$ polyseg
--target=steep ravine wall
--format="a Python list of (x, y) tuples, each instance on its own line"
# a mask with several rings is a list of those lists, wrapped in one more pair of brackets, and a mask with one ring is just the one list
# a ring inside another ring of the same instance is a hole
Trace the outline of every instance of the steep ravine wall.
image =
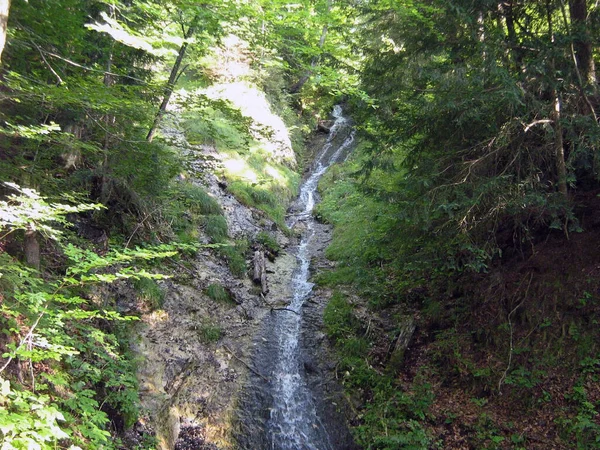
[[(144, 434), (155, 433), (159, 449), (228, 449), (241, 447), (232, 438), (232, 417), (238, 417), (239, 393), (250, 371), (258, 373), (260, 369), (251, 368), (253, 354), (259, 338), (258, 333), (273, 308), (282, 307), (290, 294), (290, 281), (297, 259), (285, 251), (291, 240), (262, 212), (245, 206), (227, 191), (224, 180), (218, 176), (222, 157), (213, 145), (189, 145), (182, 130), (179, 112), (173, 109), (161, 130), (165, 140), (189, 160), (188, 181), (201, 186), (221, 204), (231, 238), (246, 238), (251, 241), (261, 231), (267, 231), (275, 237), (282, 250), (274, 261), (266, 260), (269, 293), (263, 296), (247, 275), (236, 279), (223, 260), (210, 249), (202, 249), (190, 265), (181, 265), (171, 279), (162, 282), (165, 298), (162, 309), (145, 314), (137, 327), (132, 347), (138, 361), (138, 375), (143, 417), (125, 439), (131, 445), (143, 440)], [(233, 302), (218, 302), (206, 295), (205, 290), (211, 284), (222, 285), (232, 298)], [(307, 152), (310, 156), (315, 146), (309, 146)], [(321, 139), (316, 136), (317, 147)]]

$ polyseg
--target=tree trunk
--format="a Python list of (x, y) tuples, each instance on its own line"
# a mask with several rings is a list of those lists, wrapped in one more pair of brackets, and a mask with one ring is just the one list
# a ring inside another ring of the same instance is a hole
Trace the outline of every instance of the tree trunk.
[[(557, 173), (557, 182), (558, 190), (566, 199), (567, 193), (566, 166), (564, 148), (563, 133), (561, 121), (561, 102), (560, 95), (556, 87), (552, 87), (552, 94), (553, 102), (550, 117), (553, 123), (554, 139), (553, 147)], [(554, 25), (552, 19), (552, 7), (551, 0), (546, 0), (546, 10), (548, 29), (548, 38), (553, 45), (555, 44)], [(555, 78), (556, 72), (556, 65), (553, 57), (550, 62), (551, 76)], [(551, 81), (555, 83), (556, 79)]]
[(4, 47), (5, 47), (7, 30), (8, 21), (10, 5), (11, 0), (0, 0), (0, 62), (1, 64), (1, 59)]
[(519, 45), (518, 38), (515, 27), (515, 18), (513, 0), (508, 0), (499, 4), (500, 13), (504, 19), (506, 27), (509, 48), (516, 67), (519, 68), (522, 62), (522, 51)]
[(482, 62), (487, 60), (487, 55), (485, 47), (485, 42), (486, 38), (485, 33), (485, 15), (483, 10), (479, 10), (477, 13), (477, 37), (481, 47)]
[[(111, 39), (110, 51), (109, 49), (106, 65), (106, 71), (104, 74), (104, 84), (108, 89), (113, 85), (114, 81), (112, 74), (111, 76), (114, 54), (114, 45), (115, 41)], [(105, 155), (104, 162), (106, 166), (107, 160), (107, 151), (109, 147), (110, 143), (110, 134), (109, 130), (112, 124), (114, 124), (115, 116), (110, 114), (106, 114), (104, 118), (105, 128), (105, 136), (103, 148)], [(116, 18), (115, 8), (114, 5), (109, 5), (109, 12), (111, 19), (115, 20)]]
[(37, 237), (37, 232), (33, 230), (29, 229), (25, 231), (24, 245), (24, 249), (25, 257), (27, 264), (36, 269), (39, 270), (41, 261), (40, 256), (40, 246)]
[[(320, 56), (314, 56), (311, 62), (311, 67), (302, 76), (289, 90), (290, 94), (295, 94), (299, 92), (307, 81), (309, 80), (319, 60)], [(323, 48), (328, 32), (328, 25), (326, 24), (322, 27), (322, 31), (318, 46), (319, 50)], [(326, 8), (327, 14), (329, 14), (331, 7), (331, 0), (328, 0)]]
[(554, 92), (554, 99), (553, 108), (551, 116), (553, 123), (554, 135), (555, 133), (554, 142), (554, 146), (556, 162), (558, 189), (561, 194), (566, 197), (567, 195), (567, 174), (564, 149), (564, 145), (562, 133), (563, 133), (561, 122), (561, 102), (558, 93)]
[(571, 24), (571, 31), (574, 37), (573, 43), (577, 66), (582, 76), (584, 82), (595, 87), (597, 82), (595, 70), (595, 66), (593, 56), (593, 49), (588, 30), (588, 13), (586, 0), (569, 0), (569, 9)]
[(146, 139), (148, 142), (152, 142), (158, 130), (159, 125), (165, 113), (177, 80), (180, 74), (179, 71), (188, 46), (188, 41), (195, 32), (197, 23), (199, 18), (195, 17), (184, 36), (184, 41), (179, 50), (178, 55), (171, 71), (165, 90), (164, 90), (162, 102), (156, 115), (152, 126), (148, 133)]

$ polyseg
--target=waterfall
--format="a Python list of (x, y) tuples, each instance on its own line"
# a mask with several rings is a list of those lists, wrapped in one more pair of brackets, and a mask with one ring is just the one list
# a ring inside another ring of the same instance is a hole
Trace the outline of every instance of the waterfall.
[(278, 311), (274, 326), (273, 334), (277, 342), (274, 368), (272, 376), (271, 393), (273, 401), (267, 426), (268, 439), (272, 450), (332, 450), (327, 430), (318, 417), (310, 392), (303, 377), (300, 358), (299, 340), (301, 332), (302, 305), (311, 295), (313, 284), (309, 282), (309, 272), (310, 258), (309, 245), (314, 234), (314, 223), (312, 212), (316, 202), (318, 182), (330, 166), (341, 159), (349, 150), (354, 140), (354, 132), (347, 118), (343, 116), (341, 106), (336, 106), (333, 112), (334, 122), (327, 140), (313, 165), (310, 175), (303, 184), (293, 212), (288, 218), (287, 225), (292, 228), (301, 221), (305, 227), (298, 245), (293, 251), (297, 259), (297, 267), (292, 278), (292, 300), (288, 307), (289, 311)]

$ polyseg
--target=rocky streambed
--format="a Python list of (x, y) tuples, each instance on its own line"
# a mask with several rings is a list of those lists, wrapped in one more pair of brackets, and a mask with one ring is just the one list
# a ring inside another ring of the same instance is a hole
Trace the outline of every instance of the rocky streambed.
[(285, 300), (286, 307), (279, 309), (266, 319), (256, 343), (256, 350), (253, 359), (254, 366), (261, 371), (252, 371), (241, 397), (236, 436), (239, 448), (252, 449), (295, 450), (299, 449), (314, 450), (345, 449), (354, 448), (345, 423), (343, 396), (332, 376), (335, 366), (331, 362), (328, 346), (322, 331), (322, 311), (326, 303), (326, 297), (314, 295), (310, 272), (315, 258), (323, 259), (323, 252), (329, 241), (330, 228), (316, 222), (311, 213), (318, 199), (317, 183), (329, 166), (343, 159), (351, 149), (354, 141), (354, 132), (348, 119), (343, 116), (341, 107), (336, 107), (333, 114), (335, 120), (302, 185), (299, 197), (291, 209), (286, 223), (297, 232), (297, 237), (289, 248), (296, 261)]
[[(191, 265), (182, 266), (174, 278), (163, 283), (165, 299), (162, 309), (142, 315), (132, 347), (139, 360), (138, 371), (143, 417), (125, 438), (132, 446), (149, 433), (154, 433), (160, 449), (310, 449), (355, 449), (345, 424), (352, 411), (336, 380), (332, 354), (322, 329), (322, 311), (327, 301), (327, 292), (302, 294), (302, 299), (293, 305), (300, 257), (308, 275), (313, 263), (328, 265), (322, 254), (329, 241), (330, 229), (313, 221), (309, 211), (292, 225), (299, 232), (293, 238), (276, 231), (276, 238), (283, 251), (272, 261), (265, 259), (268, 287), (266, 296), (247, 276), (240, 280), (232, 275), (225, 263), (208, 250), (201, 251)], [(320, 443), (276, 441), (272, 438), (286, 426), (273, 425), (275, 379), (287, 376), (277, 365), (280, 360), (281, 322), (281, 314), (297, 316), (297, 352), (292, 359), (296, 367), (290, 377), (300, 379), (313, 414), (308, 430), (319, 435)], [(209, 146), (190, 146), (180, 132), (175, 114), (171, 123), (163, 132), (172, 143), (193, 156), (190, 160), (202, 169), (203, 177), (193, 181), (204, 186), (221, 204), (232, 235), (254, 236), (261, 230), (273, 231), (275, 227), (264, 215), (241, 204), (224, 189), (213, 170), (219, 163), (219, 155)], [(207, 295), (207, 287), (216, 283), (228, 292), (232, 302), (216, 302)], [(308, 180), (316, 170), (326, 169), (317, 165), (307, 175)], [(297, 250), (304, 244), (304, 255), (301, 259)], [(310, 240), (305, 238), (310, 227)]]

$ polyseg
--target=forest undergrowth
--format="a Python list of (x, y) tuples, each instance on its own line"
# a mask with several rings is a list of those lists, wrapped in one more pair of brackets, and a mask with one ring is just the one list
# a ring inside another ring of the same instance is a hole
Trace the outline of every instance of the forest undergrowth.
[[(358, 403), (354, 435), (365, 448), (595, 448), (599, 445), (600, 425), (598, 414), (600, 365), (599, 355), (600, 263), (596, 242), (600, 236), (600, 202), (594, 191), (575, 199), (581, 232), (568, 235), (556, 230), (548, 230), (517, 247), (503, 249), (512, 256), (493, 260), (485, 271), (456, 272), (440, 267), (415, 277), (415, 271), (398, 271), (394, 243), (405, 239), (401, 229), (393, 233), (395, 208), (369, 194), (375, 189), (384, 189), (388, 179), (376, 175), (366, 182), (353, 178), (365, 153), (359, 147), (348, 163), (332, 168), (321, 183), (323, 201), (317, 208), (317, 217), (334, 225), (334, 239), (326, 254), (337, 263), (335, 269), (317, 274), (317, 283), (335, 290), (324, 316), (327, 333), (340, 353), (337, 371), (349, 395)], [(404, 349), (395, 345), (405, 329), (412, 333)]]

